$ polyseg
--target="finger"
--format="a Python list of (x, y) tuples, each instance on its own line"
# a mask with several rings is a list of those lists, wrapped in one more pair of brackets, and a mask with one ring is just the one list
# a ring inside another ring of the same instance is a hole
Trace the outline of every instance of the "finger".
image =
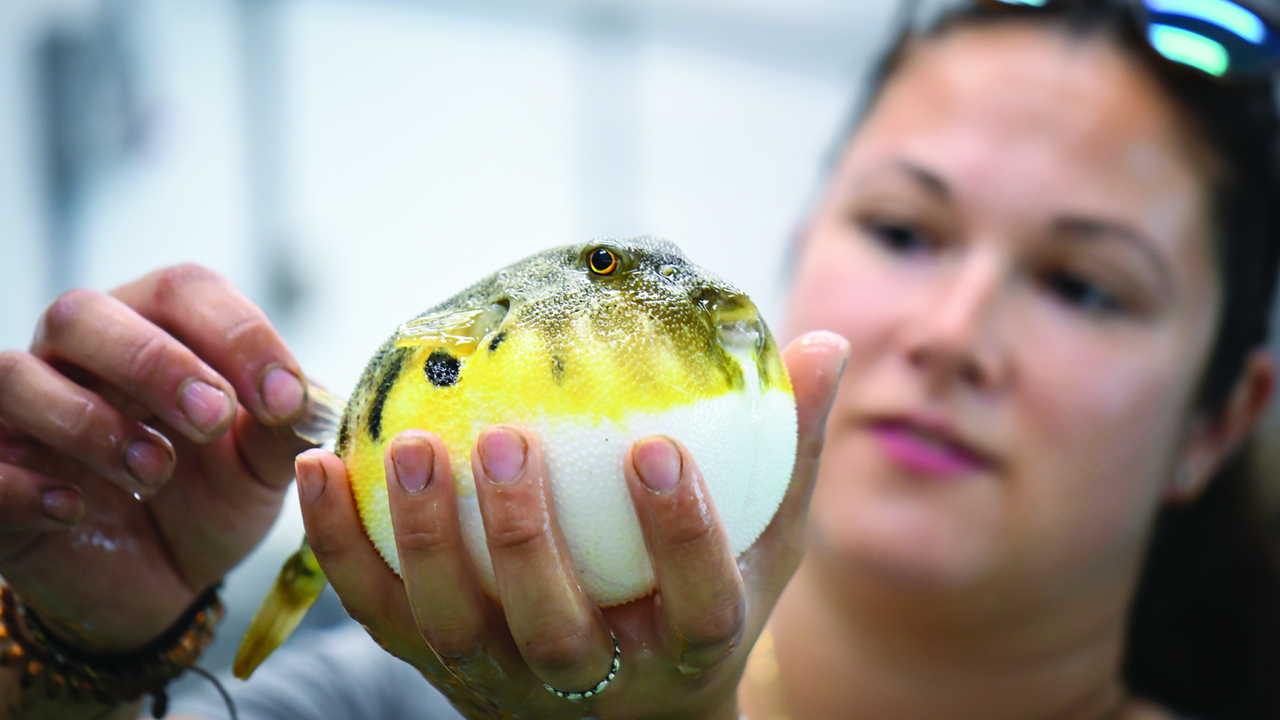
[(83, 464), (66, 454), (54, 450), (30, 438), (13, 435), (0, 434), (0, 462), (42, 475), (75, 483), (82, 474), (89, 472)]
[(305, 408), (306, 390), (300, 366), (262, 312), (221, 276), (197, 265), (183, 265), (159, 271), (113, 291), (114, 295), (144, 317), (167, 331), (215, 368), (234, 388), (239, 400), (257, 420), (268, 425), (283, 425), (300, 416)]
[(613, 641), (601, 615), (580, 588), (572, 562), (555, 517), (540, 446), (515, 427), (497, 426), (481, 433), (472, 452), (473, 473), (500, 599), (512, 634), (526, 663), (543, 682), (566, 693), (593, 689), (609, 672), (613, 661)]
[(740, 566), (770, 598), (769, 608), (798, 565), (803, 551), (805, 522), (822, 451), (827, 420), (849, 352), (849, 342), (835, 333), (819, 331), (805, 334), (793, 341), (784, 352), (797, 406), (798, 438), (796, 463), (788, 490), (777, 512), (768, 527), (742, 560)]
[(241, 412), (233, 425), (233, 433), (240, 459), (252, 477), (269, 488), (276, 489), (284, 488), (294, 479), (295, 461), (298, 454), (313, 447), (313, 444), (300, 438), (286, 428), (266, 426), (258, 422), (247, 412)]
[(655, 437), (636, 442), (624, 457), (624, 471), (654, 571), (660, 600), (659, 623), (667, 629), (668, 650), (676, 657), (679, 669), (686, 675), (696, 675), (726, 658), (736, 646), (744, 630), (745, 592), (732, 549), (701, 475), (686, 448), (669, 438)]
[(181, 343), (113, 297), (88, 290), (73, 290), (63, 295), (46, 310), (38, 326), (31, 352), (48, 361), (64, 361), (83, 369), (113, 385), (179, 432), (197, 442), (206, 442), (226, 431), (234, 418), (235, 392), (229, 383)]
[(459, 526), (454, 485), (447, 450), (437, 437), (423, 431), (411, 430), (400, 434), (388, 444), (384, 460), (390, 510), (400, 562), (402, 577), (414, 617), (423, 636), (439, 656), (463, 661), (479, 652), (486, 635), (483, 596)]
[(68, 454), (132, 493), (150, 494), (171, 476), (175, 461), (174, 450), (168, 440), (158, 432), (123, 415), (99, 396), (73, 383), (36, 356), (10, 351), (0, 354), (0, 420), (53, 449)]
[(364, 626), (380, 645), (402, 658), (430, 656), (430, 651), (420, 639), (402, 584), (377, 552), (363, 530), (352, 496), (344, 465), (338, 456), (316, 448), (298, 456), (296, 469), (301, 508), (308, 541), (327, 578), (350, 615)]
[[(35, 443), (30, 437), (8, 426), (0, 416), (0, 463), (6, 463), (30, 468), (29, 462)], [(0, 367), (5, 362), (2, 355), (0, 355)], [(5, 386), (0, 382), (0, 393)]]
[[(174, 475), (184, 481), (169, 483), (149, 501), (153, 512), (152, 522), (165, 539), (171, 557), (179, 568), (184, 579), (193, 587), (202, 587), (221, 578), (233, 564), (250, 552), (277, 519), (287, 486), (293, 478), (292, 456), (310, 446), (290, 434), (285, 438), (275, 436), (276, 430), (259, 424), (244, 408), (239, 408), (233, 431), (189, 452), (180, 452)], [(233, 520), (234, 532), (228, 530)]]
[(77, 523), (83, 515), (85, 507), (79, 491), (74, 485), (12, 465), (0, 464), (0, 535), (17, 532), (38, 533), (65, 529)]

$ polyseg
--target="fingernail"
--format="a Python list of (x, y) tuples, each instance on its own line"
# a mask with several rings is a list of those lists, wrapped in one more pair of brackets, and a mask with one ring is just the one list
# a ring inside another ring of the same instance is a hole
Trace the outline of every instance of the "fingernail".
[(225, 392), (202, 381), (191, 380), (184, 385), (180, 393), (180, 408), (187, 420), (198, 430), (206, 434), (211, 434), (221, 427), (233, 410), (233, 405), (230, 398)]
[(664, 438), (653, 438), (643, 441), (634, 447), (632, 456), (634, 467), (642, 482), (653, 492), (664, 493), (675, 487), (679, 481), (682, 468), (682, 460), (678, 449), (671, 440)]
[(296, 476), (300, 494), (307, 503), (315, 503), (320, 498), (324, 491), (327, 479), (323, 466), (320, 462), (301, 456), (296, 460)]
[(67, 488), (48, 490), (41, 496), (41, 506), (44, 513), (54, 520), (69, 525), (74, 525), (79, 521), (84, 511), (84, 506), (82, 498), (76, 490)]
[(140, 483), (148, 488), (154, 488), (166, 480), (170, 472), (173, 458), (169, 451), (152, 440), (135, 440), (126, 447), (125, 454), (125, 465), (130, 474)]
[(393, 472), (397, 481), (405, 491), (415, 494), (423, 490), (430, 483), (433, 460), (433, 450), (429, 441), (425, 437), (407, 436), (396, 439), (392, 450)]
[(294, 417), (301, 412), (306, 395), (305, 387), (299, 378), (291, 372), (282, 367), (275, 367), (266, 373), (261, 384), (261, 396), (264, 407), (274, 417), (282, 420)]
[(496, 484), (510, 484), (519, 477), (525, 464), (527, 448), (523, 437), (514, 431), (506, 428), (497, 428), (482, 436), (478, 450), (483, 469), (490, 481)]

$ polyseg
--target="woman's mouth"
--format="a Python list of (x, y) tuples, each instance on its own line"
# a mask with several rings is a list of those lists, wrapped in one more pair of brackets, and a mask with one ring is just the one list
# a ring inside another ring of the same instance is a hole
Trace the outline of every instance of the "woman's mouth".
[(871, 426), (871, 434), (883, 453), (898, 466), (912, 474), (936, 478), (949, 478), (989, 470), (994, 466), (994, 462), (979, 451), (965, 444), (946, 431), (928, 427), (910, 419), (893, 419), (874, 422)]

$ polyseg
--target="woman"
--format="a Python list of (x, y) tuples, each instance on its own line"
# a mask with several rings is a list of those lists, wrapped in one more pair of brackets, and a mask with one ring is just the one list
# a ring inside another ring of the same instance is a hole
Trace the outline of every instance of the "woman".
[[(787, 328), (794, 333), (821, 326), (842, 331), (854, 347), (831, 417), (804, 562), (770, 621), (780, 674), (775, 685), (744, 687), (745, 709), (780, 708), (792, 717), (1164, 717), (1133, 697), (1144, 693), (1205, 717), (1273, 717), (1280, 712), (1274, 681), (1280, 668), (1274, 649), (1196, 635), (1229, 629), (1214, 613), (1246, 612), (1251, 592), (1264, 610), (1234, 629), (1276, 637), (1276, 564), (1268, 555), (1249, 568), (1249, 542), (1224, 545), (1236, 521), (1218, 497), (1208, 532), (1163, 535), (1148, 563), (1147, 591), (1135, 608), (1134, 595), (1160, 507), (1193, 503), (1240, 447), (1273, 389), (1275, 371), (1260, 345), (1276, 260), (1275, 114), (1268, 87), (1230, 88), (1155, 59), (1124, 8), (1080, 4), (1023, 14), (975, 9), (950, 17), (927, 38), (903, 47), (885, 66), (877, 98), (846, 151), (801, 253)], [(1253, 581), (1196, 573), (1196, 554), (1207, 550)]]
[[(296, 469), (309, 536), (335, 589), (381, 645), (419, 669), (469, 716), (808, 718), (1066, 718), (1275, 717), (1277, 576), (1275, 560), (1245, 532), (1231, 499), (1246, 499), (1230, 470), (1272, 394), (1276, 369), (1262, 346), (1275, 276), (1277, 123), (1268, 83), (1203, 79), (1154, 55), (1128, 3), (1079, 1), (1029, 11), (964, 5), (891, 54), (800, 243), (785, 334), (799, 338), (786, 353), (801, 407), (802, 453), (785, 507), (762, 541), (737, 563), (727, 556), (714, 516), (698, 512), (695, 459), (659, 437), (630, 449), (629, 479), (659, 579), (658, 598), (601, 613), (584, 601), (557, 558), (558, 537), (545, 508), (536, 440), (516, 428), (494, 428), (479, 439), (473, 462), (490, 532), (544, 526), (494, 553), (505, 611), (481, 599), (457, 546), (444, 448), (429, 433), (402, 433), (388, 452), (389, 492), (406, 575), (403, 585), (378, 562), (355, 522), (341, 462), (320, 450), (302, 454)], [(74, 582), (49, 564), (76, 558), (84, 527), (126, 527), (138, 511), (102, 480), (70, 486), (18, 466), (59, 476), (51, 445), (131, 489), (134, 478), (171, 479), (152, 504), (182, 488), (216, 498), (225, 483), (254, 490), (244, 501), (252, 518), (271, 516), (290, 446), (264, 430), (302, 411), (297, 366), (251, 308), (216, 280), (169, 273), (120, 290), (121, 303), (81, 293), (50, 308), (32, 355), (8, 354), (0, 368), (0, 419), (42, 443), (10, 441), (2, 487), (27, 506), (6, 503), (5, 577), (76, 645), (119, 652), (155, 639), (261, 535), (259, 523), (229, 533), (223, 507), (153, 509), (160, 534), (124, 533), (157, 559), (109, 568), (151, 581), (148, 597), (119, 597), (107, 613), (82, 590), (114, 577), (86, 564)], [(178, 459), (164, 444), (64, 379), (36, 357), (75, 363), (121, 388), (166, 425)], [(1214, 614), (1248, 606), (1237, 594), (1265, 608), (1245, 626), (1268, 636), (1245, 654), (1213, 643)], [(93, 341), (107, 326), (136, 339), (162, 373), (138, 376)], [(50, 515), (89, 513), (71, 533), (37, 534), (38, 489), (54, 490)], [(115, 423), (116, 445), (73, 433), (76, 407)], [(10, 691), (6, 697), (52, 716), (91, 717), (83, 707)], [(565, 701), (544, 689), (582, 690), (609, 676), (618, 637), (620, 671), (598, 698)], [(228, 328), (249, 328), (266, 342), (231, 353), (211, 341)], [(215, 484), (201, 469), (238, 451), (244, 459)], [(163, 452), (124, 451), (123, 436), (154, 441)], [(171, 329), (185, 347), (158, 337), (141, 317)], [(1225, 567), (1207, 593), (1193, 572)], [(849, 361), (823, 430), (834, 378), (846, 355)], [(165, 524), (178, 521), (197, 530), (166, 541)], [(1217, 685), (1218, 667), (1237, 685)]]

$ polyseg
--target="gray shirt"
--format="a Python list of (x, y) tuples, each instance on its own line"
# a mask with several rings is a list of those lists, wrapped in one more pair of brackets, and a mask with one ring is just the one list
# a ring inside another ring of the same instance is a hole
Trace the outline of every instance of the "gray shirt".
[[(226, 676), (220, 678), (234, 701), (241, 720), (460, 720), (464, 717), (413, 668), (383, 650), (357, 625), (348, 623), (333, 629), (313, 631), (277, 650), (246, 683)], [(225, 703), (211, 683), (202, 682), (192, 692), (171, 698), (169, 716), (187, 715), (205, 720), (225, 720), (230, 717)]]

